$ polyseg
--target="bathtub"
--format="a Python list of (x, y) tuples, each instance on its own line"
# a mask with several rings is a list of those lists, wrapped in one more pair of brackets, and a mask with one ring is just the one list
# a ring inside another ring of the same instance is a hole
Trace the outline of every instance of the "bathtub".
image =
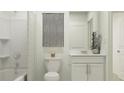
[(27, 73), (25, 73), (17, 77), (14, 81), (27, 81)]

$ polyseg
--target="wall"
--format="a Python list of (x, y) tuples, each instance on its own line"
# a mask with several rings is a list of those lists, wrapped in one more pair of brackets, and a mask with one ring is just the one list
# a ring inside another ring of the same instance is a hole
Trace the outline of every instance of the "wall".
[[(27, 13), (25, 12), (0, 12), (0, 31), (1, 37), (5, 37), (9, 39), (10, 40), (8, 40), (4, 43), (0, 45), (1, 47), (0, 48), (2, 48), (3, 52), (1, 55), (9, 55), (9, 57), (7, 59), (3, 60), (0, 61), (1, 68), (0, 69), (0, 76), (1, 76), (0, 80), (13, 80), (18, 76), (25, 72), (27, 68)], [(7, 33), (2, 33), (5, 32)]]
[(28, 35), (29, 33), (28, 45), (29, 43), (28, 48), (28, 67), (29, 65), (28, 74), (28, 80), (33, 81), (39, 81), (43, 80), (44, 72), (45, 74), (44, 63), (43, 59), (44, 57), (43, 53), (42, 40), (42, 12), (29, 12), (28, 16), (29, 30)]
[(35, 67), (36, 67), (35, 62), (36, 56), (35, 58), (36, 54), (36, 47), (35, 49), (36, 45), (36, 41), (35, 43), (36, 39), (36, 32), (35, 34), (36, 30), (36, 13), (32, 12), (28, 12), (28, 80), (37, 80), (35, 79), (36, 75), (34, 74), (36, 74), (35, 70), (36, 72)]
[(107, 49), (108, 47), (107, 48), (108, 42), (108, 34), (109, 28), (108, 29), (109, 25), (108, 21), (109, 23), (108, 16), (109, 18), (108, 13), (109, 12), (100, 12), (100, 25), (99, 30), (100, 28), (100, 33), (102, 36), (102, 43), (101, 50), (103, 53), (107, 53)]
[(111, 41), (112, 43), (111, 34), (112, 36), (111, 29), (111, 21), (110, 23), (111, 19), (111, 15), (110, 12), (104, 11), (100, 12), (99, 13), (99, 30), (102, 37), (101, 52), (101, 53), (106, 54), (106, 80), (111, 80), (112, 76), (112, 62), (111, 57), (112, 53), (111, 55), (112, 51), (111, 43), (112, 45)]

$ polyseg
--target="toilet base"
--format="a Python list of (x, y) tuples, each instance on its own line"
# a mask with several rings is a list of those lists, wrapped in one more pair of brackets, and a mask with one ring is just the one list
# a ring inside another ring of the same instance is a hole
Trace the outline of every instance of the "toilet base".
[(58, 73), (56, 72), (49, 72), (44, 75), (44, 80), (47, 81), (59, 81), (60, 79), (60, 77)]

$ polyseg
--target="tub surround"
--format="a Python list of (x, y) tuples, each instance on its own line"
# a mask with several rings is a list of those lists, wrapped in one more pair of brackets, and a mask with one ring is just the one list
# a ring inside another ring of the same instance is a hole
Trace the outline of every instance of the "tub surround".
[(14, 81), (27, 81), (27, 73), (23, 73), (23, 74), (17, 77)]
[[(9, 12), (0, 12), (0, 81), (8, 81), (13, 80), (21, 75), (22, 73), (27, 72), (27, 64), (28, 66), (27, 59), (27, 27), (27, 12), (17, 11), (19, 12), (13, 12), (7, 11)], [(19, 53), (20, 57), (17, 59), (14, 57), (18, 55)]]

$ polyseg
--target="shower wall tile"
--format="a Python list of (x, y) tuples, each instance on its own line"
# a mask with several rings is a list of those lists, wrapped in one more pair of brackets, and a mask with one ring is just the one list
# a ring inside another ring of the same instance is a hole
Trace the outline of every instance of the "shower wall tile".
[(7, 68), (15, 68), (15, 62), (14, 61), (11, 57), (7, 59), (2, 61), (2, 66), (4, 69)]
[(15, 79), (15, 73), (14, 69), (4, 69), (3, 72), (3, 80), (6, 81), (11, 81)]
[(1, 56), (3, 52), (1, 40), (0, 42), (0, 56)]
[(0, 71), (3, 67), (2, 66), (2, 62), (0, 58)]
[[(20, 68), (27, 67), (27, 20), (25, 19), (21, 20), (23, 19), (19, 19), (15, 18), (17, 19), (12, 19), (11, 27), (12, 33), (10, 34), (12, 34), (11, 49), (11, 54), (14, 60), (14, 62), (19, 64), (18, 68), (19, 66), (19, 68), (22, 67)], [(13, 57), (19, 54), (21, 56), (17, 59), (16, 59)], [(20, 32), (22, 33), (19, 33)]]
[(28, 64), (27, 55), (22, 55), (22, 56), (18, 62), (19, 64), (19, 68), (26, 68)]
[[(0, 80), (4, 80), (5, 81), (10, 80), (14, 80), (16, 77), (17, 76), (23, 73), (27, 68), (27, 54), (26, 56), (27, 52), (27, 13), (25, 12), (18, 12), (14, 13), (16, 12), (10, 13), (11, 12), (4, 13), (6, 12), (0, 12), (0, 38), (5, 37), (10, 37), (10, 40), (5, 41), (7, 42), (1, 42), (0, 40), (0, 55), (10, 55), (10, 57), (8, 59), (4, 60), (0, 60)], [(19, 59), (15, 59), (16, 54), (20, 54), (21, 55)], [(19, 73), (15, 73), (15, 70), (16, 68), (19, 69), (21, 68), (21, 70), (17, 71)], [(19, 66), (16, 67), (16, 64), (18, 61), (19, 65)]]
[(10, 21), (9, 16), (7, 17), (1, 17), (0, 15), (0, 37), (9, 37), (10, 33)]
[(2, 47), (2, 51), (3, 49), (2, 55), (10, 55), (10, 42), (8, 41), (4, 42), (3, 41), (1, 45)]
[(20, 76), (26, 72), (27, 72), (27, 68), (22, 68), (24, 69), (19, 68), (18, 70), (17, 68), (17, 72), (16, 77)]
[(0, 70), (0, 81), (4, 80), (3, 79), (3, 75), (4, 71), (2, 70)]
[(1, 69), (0, 72), (0, 81), (7, 81), (14, 80), (15, 76), (14, 71), (14, 69)]

